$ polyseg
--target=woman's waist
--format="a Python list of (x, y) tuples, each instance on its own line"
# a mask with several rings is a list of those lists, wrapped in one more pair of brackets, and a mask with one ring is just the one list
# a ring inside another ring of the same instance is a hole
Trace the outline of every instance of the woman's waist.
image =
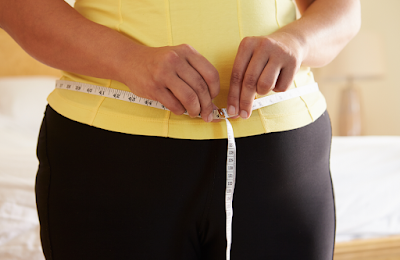
[[(156, 107), (150, 102), (141, 102), (135, 103), (136, 99), (134, 94), (125, 89), (124, 84), (120, 89), (114, 88), (117, 82), (111, 80), (95, 79), (98, 86), (83, 83), (63, 80), (64, 86), (56, 89), (51, 93), (48, 99), (50, 105), (59, 113), (73, 120), (109, 130), (137, 134), (165, 136), (165, 131), (172, 133), (178, 138), (201, 139), (206, 138), (225, 138), (220, 124), (205, 123), (202, 119), (193, 119), (185, 115), (175, 115), (169, 111), (163, 110), (161, 106)], [(244, 136), (276, 131), (293, 129), (310, 122), (326, 109), (325, 101), (312, 78), (299, 78), (298, 83), (291, 89), (283, 93), (270, 93), (269, 97), (256, 99), (254, 104), (263, 105), (254, 110), (252, 116), (246, 120), (239, 119), (232, 122), (234, 126), (239, 129), (238, 136)], [(218, 97), (226, 100), (227, 92), (223, 91)], [(163, 134), (157, 129), (155, 133), (153, 128), (162, 130)], [(263, 100), (267, 100), (265, 108)], [(227, 107), (221, 104), (220, 108)], [(197, 133), (198, 128), (203, 130)]]
[[(57, 85), (57, 95), (64, 101), (76, 106), (83, 107), (89, 110), (94, 110), (127, 117), (145, 118), (151, 120), (159, 118), (165, 119), (165, 114), (157, 109), (167, 109), (162, 105), (155, 101), (147, 100), (137, 96), (132, 93), (127, 86), (117, 81), (81, 76), (74, 77), (74, 73), (62, 78)], [(273, 116), (279, 116), (296, 113), (300, 110), (308, 107), (311, 104), (305, 104), (304, 99), (312, 100), (314, 104), (322, 95), (312, 77), (296, 77), (299, 79), (294, 81), (290, 88), (286, 92), (280, 93), (271, 92), (264, 96), (257, 96), (257, 102), (253, 103), (258, 105), (264, 115)], [(212, 102), (219, 108), (226, 108), (229, 86), (225, 86)], [(181, 122), (199, 123), (185, 116), (180, 116), (171, 114), (168, 118)], [(265, 98), (273, 100), (265, 103), (266, 107), (260, 105)]]
[[(132, 134), (160, 136), (189, 139), (213, 139), (226, 138), (225, 125), (223, 121), (219, 123), (205, 123), (202, 119), (198, 118), (193, 119), (185, 115), (175, 115), (169, 111), (159, 109), (105, 97), (97, 96), (61, 89), (57, 89), (50, 94), (48, 100), (50, 105), (58, 112), (66, 117), (79, 122), (108, 130)], [(254, 110), (250, 118), (246, 120), (241, 119), (241, 118), (230, 120), (235, 130), (235, 136), (240, 137), (278, 131), (288, 130), (303, 126), (311, 122), (321, 114), (326, 108), (325, 100), (320, 92), (315, 92), (299, 98), (295, 98), (288, 100), (266, 107), (260, 109)]]
[[(78, 82), (110, 88), (130, 92), (129, 87), (119, 81), (108, 79), (97, 78), (79, 74), (62, 71), (63, 76), (60, 78), (63, 80)], [(230, 72), (231, 67), (226, 67), (223, 71), (219, 73), (220, 77), (220, 91), (216, 98), (213, 101), (217, 107), (222, 108), (227, 106), (227, 99), (229, 90), (231, 73)], [(313, 74), (308, 67), (301, 67), (295, 76), (293, 83), (290, 85), (289, 89), (292, 89), (315, 83), (314, 79)], [(266, 96), (277, 94), (273, 91), (270, 91)], [(257, 98), (264, 97), (257, 94)]]

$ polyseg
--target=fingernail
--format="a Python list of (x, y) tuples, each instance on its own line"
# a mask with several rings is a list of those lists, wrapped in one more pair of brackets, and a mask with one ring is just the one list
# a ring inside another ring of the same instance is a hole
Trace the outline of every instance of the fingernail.
[(207, 122), (211, 122), (213, 119), (213, 113), (212, 113), (208, 116), (207, 121)]
[(228, 108), (228, 112), (227, 110), (229, 116), (233, 116), (236, 115), (236, 111), (234, 106), (230, 105)]
[(248, 115), (248, 113), (244, 110), (243, 109), (240, 113), (240, 115), (243, 119), (247, 119)]

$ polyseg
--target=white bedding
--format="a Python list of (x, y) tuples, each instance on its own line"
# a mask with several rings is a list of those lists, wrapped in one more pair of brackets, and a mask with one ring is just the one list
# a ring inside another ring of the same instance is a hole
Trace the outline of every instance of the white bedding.
[(343, 241), (358, 238), (378, 237), (389, 235), (400, 234), (400, 136), (366, 136), (362, 137), (334, 137), (332, 142), (331, 169), (334, 186), (336, 202), (337, 226), (337, 241)]
[(34, 189), (35, 175), (38, 165), (36, 157), (36, 141), (46, 102), (46, 97), (53, 88), (55, 78), (49, 77), (12, 77), (0, 79), (0, 260), (43, 260), (39, 236), (39, 224), (36, 211)]
[(42, 255), (39, 237), (39, 233), (38, 219), (35, 206), (34, 183), (38, 163), (35, 154), (35, 144), (36, 140), (35, 136), (3, 129), (0, 132), (0, 259), (5, 260), (41, 260), (45, 258)]
[[(16, 78), (0, 79), (0, 260), (6, 260), (43, 260), (39, 237), (39, 227), (35, 205), (34, 184), (37, 167), (36, 150), (36, 141), (39, 127), (46, 103), (45, 98), (53, 87), (54, 79), (39, 77)], [(378, 236), (386, 236), (392, 234), (400, 234), (400, 167), (400, 136), (369, 136), (365, 137), (333, 137), (331, 167), (336, 199), (337, 227), (337, 241)], [(8, 106), (2, 106), (1, 102), (8, 102)]]

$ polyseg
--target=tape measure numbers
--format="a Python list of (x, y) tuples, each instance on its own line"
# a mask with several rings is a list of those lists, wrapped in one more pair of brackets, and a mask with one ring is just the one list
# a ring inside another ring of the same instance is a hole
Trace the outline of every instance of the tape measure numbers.
[[(143, 105), (164, 110), (169, 110), (163, 105), (157, 101), (152, 100), (140, 97), (131, 92), (100, 86), (77, 82), (61, 80), (56, 80), (56, 88), (69, 90), (101, 96)], [(267, 106), (317, 91), (318, 91), (318, 83), (313, 83), (299, 88), (295, 88), (290, 90), (254, 100), (252, 110), (258, 109)], [(229, 118), (226, 108), (222, 108), (213, 111), (214, 119), (225, 119)]]
[[(222, 108), (213, 111), (214, 119), (225, 119), (227, 128), (228, 145), (227, 150), (226, 177), (225, 203), (226, 221), (226, 238), (227, 242), (226, 255), (226, 259), (230, 260), (230, 254), (232, 239), (232, 231), (233, 209), (232, 205), (236, 176), (236, 148), (233, 129), (231, 124), (228, 119), (229, 117), (226, 108)], [(159, 102), (137, 96), (131, 92), (94, 85), (78, 82), (60, 80), (56, 80), (56, 88), (69, 90), (96, 95), (147, 106), (160, 109), (169, 110)], [(253, 103), (252, 110), (258, 109), (264, 107), (314, 92), (318, 91), (318, 83), (313, 83), (308, 85), (286, 91), (254, 100)]]

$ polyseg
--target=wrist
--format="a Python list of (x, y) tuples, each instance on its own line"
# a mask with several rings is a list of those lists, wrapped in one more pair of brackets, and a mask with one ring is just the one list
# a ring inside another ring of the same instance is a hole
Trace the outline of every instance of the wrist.
[(306, 37), (304, 37), (301, 33), (294, 31), (288, 31), (284, 30), (286, 31), (280, 31), (276, 33), (279, 35), (277, 40), (280, 41), (287, 46), (299, 62), (299, 64), (303, 64), (304, 61), (308, 55), (309, 49), (309, 45), (307, 44)]
[(116, 80), (128, 86), (132, 80), (132, 76), (138, 73), (138, 70), (144, 65), (143, 58), (144, 54), (148, 48), (152, 48), (147, 46), (141, 45), (130, 40), (129, 42), (119, 49), (117, 57), (113, 58), (112, 69), (114, 75)]

